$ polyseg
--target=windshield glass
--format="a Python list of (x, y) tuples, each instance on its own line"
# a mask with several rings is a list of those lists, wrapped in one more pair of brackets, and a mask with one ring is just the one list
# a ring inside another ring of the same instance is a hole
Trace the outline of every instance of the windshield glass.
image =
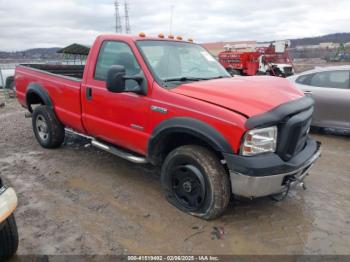
[(226, 77), (231, 77), (222, 66), (203, 48), (199, 45), (182, 42), (149, 40), (144, 40), (137, 43), (141, 50), (156, 79), (162, 81), (164, 86), (168, 87), (176, 85), (182, 82), (203, 80)]

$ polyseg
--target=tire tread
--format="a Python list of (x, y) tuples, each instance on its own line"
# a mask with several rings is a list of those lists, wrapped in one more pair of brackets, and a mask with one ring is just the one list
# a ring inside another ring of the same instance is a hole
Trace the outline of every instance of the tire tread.
[[(208, 208), (203, 212), (188, 212), (189, 214), (200, 217), (207, 220), (213, 219), (219, 217), (226, 209), (229, 203), (231, 195), (230, 184), (229, 177), (225, 169), (217, 157), (213, 152), (206, 148), (198, 145), (186, 145), (177, 148), (170, 153), (166, 158), (163, 165), (162, 170), (162, 177), (165, 176), (166, 168), (170, 161), (175, 157), (179, 155), (186, 155), (190, 157), (194, 157), (198, 163), (201, 163), (201, 165), (204, 169), (207, 176), (208, 176), (207, 180), (210, 184), (212, 189), (212, 200)], [(170, 188), (164, 184), (164, 180), (162, 178), (162, 184), (168, 196)]]
[(4, 223), (3, 227), (0, 231), (0, 261), (1, 261), (8, 258), (16, 252), (18, 248), (18, 234), (16, 222), (13, 213), (11, 216), (6, 219), (3, 223)]
[[(45, 105), (37, 106), (34, 110), (32, 122), (34, 133), (37, 139), (41, 146), (45, 148), (57, 148), (63, 143), (65, 135), (64, 126), (60, 123), (55, 114), (49, 107)], [(40, 138), (38, 134), (36, 133), (36, 129), (35, 125), (36, 117), (39, 113), (40, 114), (44, 116), (48, 121), (49, 132), (51, 132), (49, 142), (47, 143), (43, 143)]]

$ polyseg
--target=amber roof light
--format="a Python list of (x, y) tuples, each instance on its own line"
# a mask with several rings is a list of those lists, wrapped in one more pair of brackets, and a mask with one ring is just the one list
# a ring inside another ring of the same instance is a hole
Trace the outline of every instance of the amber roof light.
[(169, 35), (168, 38), (170, 39), (174, 39), (174, 36), (173, 35)]
[(145, 33), (141, 32), (139, 33), (139, 37), (145, 37), (146, 36)]
[(164, 38), (164, 34), (163, 33), (159, 33), (158, 36), (160, 38)]

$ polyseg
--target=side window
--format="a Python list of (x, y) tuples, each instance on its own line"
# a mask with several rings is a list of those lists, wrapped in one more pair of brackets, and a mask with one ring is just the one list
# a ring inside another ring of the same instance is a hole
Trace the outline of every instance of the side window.
[(349, 78), (350, 72), (348, 71), (342, 71), (338, 70), (340, 71), (332, 71), (316, 73), (311, 79), (310, 81), (310, 85), (320, 87), (335, 88), (348, 89), (349, 87)]
[(310, 79), (315, 75), (313, 74), (309, 74), (300, 76), (296, 79), (296, 83), (307, 85), (311, 84), (310, 83)]
[(349, 81), (350, 71), (331, 71), (329, 75), (329, 79), (330, 87), (337, 88), (345, 89), (349, 89)]
[(328, 74), (330, 73), (326, 72), (320, 72), (313, 75), (310, 80), (310, 84), (311, 86), (322, 87), (326, 87), (327, 85), (328, 80), (327, 79), (329, 78)]
[(94, 79), (99, 80), (105, 81), (107, 77), (107, 73), (109, 69), (112, 65), (120, 65), (124, 66), (126, 71), (126, 75), (134, 75), (140, 73), (140, 67), (136, 60), (135, 56), (129, 46), (125, 43), (113, 41), (106, 41), (102, 44), (97, 61), (94, 75)]

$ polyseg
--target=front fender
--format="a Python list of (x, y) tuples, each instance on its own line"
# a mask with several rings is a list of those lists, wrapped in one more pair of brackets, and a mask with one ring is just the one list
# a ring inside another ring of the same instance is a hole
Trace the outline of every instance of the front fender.
[(176, 133), (182, 133), (189, 134), (205, 142), (209, 145), (215, 150), (224, 153), (235, 154), (231, 146), (221, 133), (216, 129), (210, 125), (202, 121), (193, 118), (185, 117), (173, 117), (175, 118), (168, 119), (162, 122), (157, 126), (154, 129), (151, 135), (148, 145), (148, 157), (151, 163), (157, 162), (157, 158), (159, 155), (160, 146), (162, 142), (169, 135)]

